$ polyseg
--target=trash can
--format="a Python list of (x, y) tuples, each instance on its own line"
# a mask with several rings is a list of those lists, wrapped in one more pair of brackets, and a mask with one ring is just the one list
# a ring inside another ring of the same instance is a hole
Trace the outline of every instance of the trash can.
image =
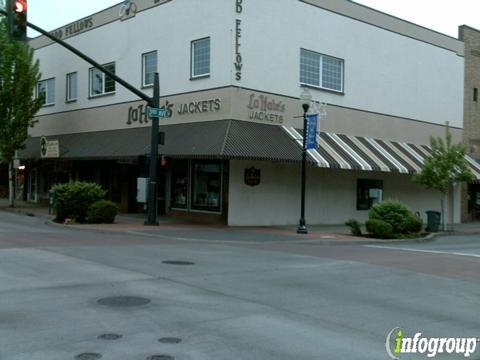
[(431, 211), (426, 211), (427, 217), (427, 225), (426, 230), (429, 232), (438, 232), (440, 223), (441, 212), (435, 211), (429, 210)]

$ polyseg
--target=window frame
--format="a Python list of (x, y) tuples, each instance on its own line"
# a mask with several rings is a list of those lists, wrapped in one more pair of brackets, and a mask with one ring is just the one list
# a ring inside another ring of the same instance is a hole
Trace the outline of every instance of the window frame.
[[(191, 41), (190, 50), (191, 50), (190, 63), (190, 80), (194, 80), (204, 78), (210, 77), (211, 71), (211, 37), (209, 37), (211, 36), (205, 37), (194, 40)], [(209, 44), (209, 66), (208, 73), (204, 73), (196, 75), (195, 74), (194, 68), (195, 64), (194, 58), (195, 54), (194, 47), (195, 43), (196, 43), (207, 40), (208, 40)]]
[[(300, 48), (299, 75), (300, 85), (334, 93), (344, 95), (345, 93), (345, 59), (330, 55), (318, 52), (304, 48)], [(302, 81), (301, 77), (302, 69), (302, 52), (304, 51), (319, 56), (319, 80), (318, 78), (319, 85), (312, 84)], [(339, 90), (323, 86), (323, 69), (324, 65), (323, 60), (325, 58), (329, 58), (341, 61), (341, 73), (340, 71), (341, 79), (340, 84), (342, 88)]]
[[(66, 103), (70, 103), (75, 102), (78, 100), (78, 73), (79, 72), (75, 71), (66, 74), (66, 94), (65, 92), (66, 98)], [(74, 98), (70, 97), (70, 80), (72, 75), (75, 75), (76, 77), (76, 95)]]
[[(35, 96), (36, 100), (38, 98), (40, 93), (39, 90), (39, 86), (42, 82), (46, 84), (46, 88), (44, 102), (41, 107), (45, 107), (54, 106), (55, 104), (55, 77), (51, 77), (51, 78), (44, 79), (37, 82), (35, 88)], [(49, 103), (47, 102), (48, 100), (49, 88), (48, 83), (49, 85), (49, 81), (53, 81), (54, 86), (53, 87), (53, 102)]]
[[(89, 98), (95, 98), (105, 96), (112, 95), (116, 93), (116, 89), (115, 80), (111, 80), (114, 81), (114, 90), (112, 91), (107, 92), (105, 91), (106, 81), (107, 75), (99, 69), (95, 67), (91, 67), (90, 69), (89, 67), (89, 74), (88, 78), (89, 80), (89, 84), (88, 88)], [(93, 71), (97, 70), (101, 72), (102, 76), (102, 93), (98, 94), (92, 94), (92, 87), (93, 83), (92, 81)], [(116, 71), (116, 65), (115, 61), (114, 61), (107, 63), (101, 65), (104, 67), (114, 64), (114, 71)]]
[(158, 52), (157, 50), (153, 50), (142, 54), (141, 58), (142, 62), (142, 78), (141, 80), (142, 88), (149, 88), (154, 86), (154, 84), (153, 80), (151, 84), (147, 84), (145, 83), (146, 75), (146, 71), (145, 73), (146, 68), (145, 63), (147, 54), (148, 55), (155, 54), (156, 66), (156, 71), (154, 72), (158, 72)]

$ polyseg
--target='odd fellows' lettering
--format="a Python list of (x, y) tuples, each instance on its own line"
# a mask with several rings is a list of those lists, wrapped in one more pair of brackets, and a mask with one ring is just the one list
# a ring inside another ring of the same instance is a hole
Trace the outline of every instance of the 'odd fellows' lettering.
[(52, 34), (56, 37), (61, 39), (65, 37), (69, 37), (93, 27), (93, 19), (94, 18), (91, 17), (84, 19), (68, 25), (63, 28), (64, 29), (59, 29), (52, 32)]
[[(235, 61), (234, 65), (235, 69), (235, 79), (240, 82), (242, 75), (242, 69), (243, 65), (242, 60), (242, 56), (240, 51), (241, 43), (240, 45), (241, 32), (242, 34), (241, 23), (242, 23), (241, 19), (236, 19), (235, 26)], [(236, 0), (236, 13), (241, 14), (243, 10), (243, 0)]]
[(284, 119), (283, 114), (277, 114), (285, 112), (285, 104), (281, 101), (277, 101), (265, 95), (261, 95), (257, 96), (255, 93), (251, 93), (249, 100), (249, 103), (247, 107), (251, 110), (249, 113), (249, 118), (253, 120), (267, 121), (277, 123), (283, 123)]

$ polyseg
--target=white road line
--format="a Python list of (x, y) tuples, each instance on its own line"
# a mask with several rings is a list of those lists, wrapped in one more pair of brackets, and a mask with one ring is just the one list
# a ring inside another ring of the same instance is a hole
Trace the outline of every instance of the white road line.
[(460, 256), (469, 257), (480, 258), (480, 254), (472, 254), (468, 253), (456, 252), (443, 251), (433, 250), (415, 249), (411, 248), (393, 247), (389, 246), (371, 245), (364, 245), (364, 247), (373, 248), (392, 250), (404, 251), (411, 252), (430, 253), (435, 254), (449, 255)]

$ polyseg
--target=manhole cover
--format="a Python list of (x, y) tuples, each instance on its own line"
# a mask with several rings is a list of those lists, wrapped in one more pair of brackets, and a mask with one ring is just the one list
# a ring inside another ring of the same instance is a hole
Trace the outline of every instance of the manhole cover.
[(75, 357), (76, 360), (94, 360), (102, 358), (102, 355), (97, 353), (83, 353), (76, 356)]
[(102, 305), (116, 307), (127, 307), (140, 306), (148, 304), (152, 300), (145, 298), (140, 297), (124, 296), (117, 296), (115, 297), (110, 297), (99, 299), (97, 302)]
[(118, 334), (110, 333), (106, 333), (108, 334), (103, 334), (98, 336), (98, 339), (105, 340), (116, 340), (122, 338), (122, 335)]
[(164, 337), (157, 340), (161, 343), (168, 344), (177, 344), (181, 342), (182, 340), (182, 339), (175, 337)]
[(194, 263), (192, 262), (186, 261), (168, 260), (166, 261), (162, 261), (163, 264), (174, 265), (194, 265)]
[(172, 356), (168, 355), (151, 355), (153, 356), (149, 356), (146, 360), (174, 360), (176, 359)]

